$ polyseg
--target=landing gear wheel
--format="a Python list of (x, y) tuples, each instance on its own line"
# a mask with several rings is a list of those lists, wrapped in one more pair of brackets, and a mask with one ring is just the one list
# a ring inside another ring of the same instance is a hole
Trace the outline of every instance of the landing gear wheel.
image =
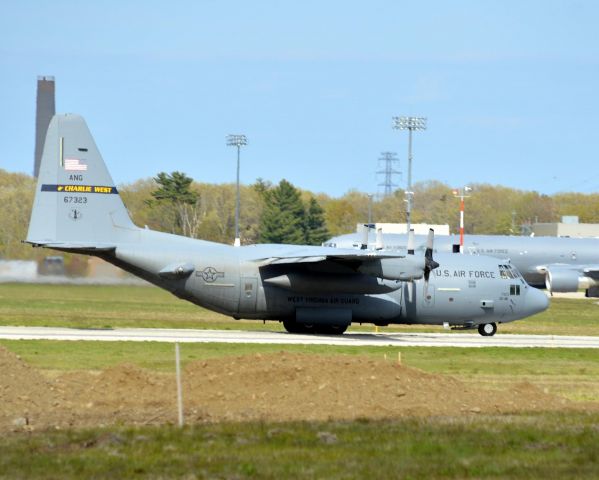
[(341, 335), (347, 330), (348, 326), (342, 325), (344, 326), (338, 325), (330, 325), (326, 326), (321, 326), (317, 329), (317, 333), (333, 335)]
[(297, 322), (294, 320), (284, 320), (283, 323), (284, 328), (290, 333), (301, 334), (311, 334), (318, 333), (316, 326), (312, 324), (305, 324)]
[(478, 325), (478, 331), (481, 336), (492, 336), (496, 333), (497, 329), (497, 325), (493, 321), (493, 323), (482, 324)]
[(302, 325), (298, 323), (293, 320), (283, 320), (283, 325), (287, 332), (292, 333), (304, 333), (303, 325)]
[(320, 325), (299, 323), (293, 320), (284, 320), (283, 325), (287, 332), (297, 334), (318, 334), (341, 335), (347, 330), (348, 326), (330, 325)]

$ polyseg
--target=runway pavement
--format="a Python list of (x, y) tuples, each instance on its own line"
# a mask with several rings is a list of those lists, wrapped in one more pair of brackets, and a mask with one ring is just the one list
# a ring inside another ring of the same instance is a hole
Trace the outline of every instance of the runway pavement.
[(176, 329), (89, 329), (30, 327), (0, 327), (0, 339), (25, 339), (107, 341), (146, 341), (196, 343), (244, 343), (289, 345), (308, 344), (356, 346), (398, 346), (455, 347), (499, 347), (522, 348), (534, 347), (555, 348), (599, 348), (599, 336), (563, 336), (498, 334), (493, 337), (483, 337), (474, 332), (470, 333), (368, 333), (361, 332), (349, 333), (340, 336), (326, 335), (311, 335), (291, 334), (284, 332), (258, 331), (235, 331)]

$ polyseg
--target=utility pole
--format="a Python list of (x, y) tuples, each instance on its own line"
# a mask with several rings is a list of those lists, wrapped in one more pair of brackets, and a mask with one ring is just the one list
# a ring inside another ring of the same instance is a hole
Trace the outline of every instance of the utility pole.
[(426, 125), (427, 121), (426, 117), (420, 117), (403, 116), (399, 117), (393, 117), (393, 128), (400, 130), (408, 130), (409, 134), (408, 147), (408, 171), (406, 197), (407, 206), (406, 213), (407, 232), (409, 232), (411, 225), (411, 216), (413, 200), (412, 181), (412, 132), (418, 130), (426, 130)]
[(470, 192), (472, 192), (472, 188), (468, 186), (466, 186), (457, 189), (453, 189), (452, 193), (456, 198), (460, 198), (460, 253), (463, 253), (464, 243), (464, 204), (465, 206), (464, 198), (470, 197)]
[(233, 134), (227, 136), (227, 146), (233, 146), (237, 147), (237, 166), (236, 189), (236, 198), (235, 221), (235, 237), (234, 246), (240, 246), (239, 220), (240, 208), (240, 150), (241, 146), (247, 145), (247, 139), (245, 135)]

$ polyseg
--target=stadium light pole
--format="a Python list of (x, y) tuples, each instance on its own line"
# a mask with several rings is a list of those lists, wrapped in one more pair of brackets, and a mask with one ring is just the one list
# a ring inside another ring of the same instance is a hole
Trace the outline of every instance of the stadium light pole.
[(464, 241), (464, 198), (470, 197), (470, 192), (472, 192), (472, 188), (468, 186), (464, 186), (464, 187), (452, 190), (453, 196), (460, 199), (460, 253), (463, 253)]
[(239, 220), (240, 206), (240, 152), (241, 146), (247, 145), (247, 139), (245, 135), (236, 134), (232, 134), (227, 136), (227, 146), (233, 146), (237, 147), (237, 166), (236, 189), (236, 199), (235, 222), (235, 237), (234, 246), (240, 246)]
[(412, 183), (412, 132), (418, 130), (426, 130), (426, 125), (427, 121), (426, 117), (398, 116), (400, 117), (393, 117), (393, 128), (399, 130), (408, 130), (409, 134), (408, 149), (408, 170), (406, 198), (407, 203), (406, 214), (407, 232), (409, 232), (411, 225), (411, 215), (413, 198)]

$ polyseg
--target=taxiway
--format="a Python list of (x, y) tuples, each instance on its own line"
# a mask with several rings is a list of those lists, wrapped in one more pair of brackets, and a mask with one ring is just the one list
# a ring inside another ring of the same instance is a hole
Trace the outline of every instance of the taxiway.
[(147, 341), (193, 343), (242, 343), (296, 345), (301, 344), (357, 346), (390, 346), (453, 347), (465, 347), (554, 348), (599, 348), (599, 336), (566, 336), (498, 334), (492, 337), (483, 337), (475, 333), (375, 333), (353, 332), (338, 336), (328, 335), (312, 335), (290, 334), (285, 332), (220, 330), (127, 328), (119, 329), (85, 329), (38, 327), (5, 327), (0, 327), (0, 339), (22, 339), (92, 341)]

